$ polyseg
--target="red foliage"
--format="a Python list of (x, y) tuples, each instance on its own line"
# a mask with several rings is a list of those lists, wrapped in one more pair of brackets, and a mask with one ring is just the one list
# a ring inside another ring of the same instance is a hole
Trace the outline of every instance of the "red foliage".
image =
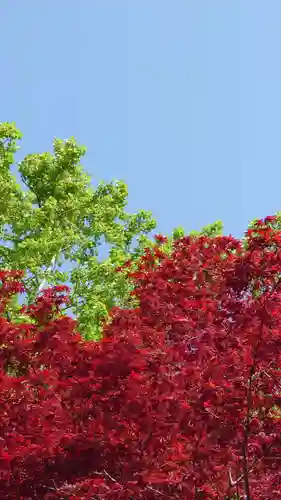
[[(46, 291), (28, 311), (38, 324), (14, 325), (0, 317), (0, 490), (2, 499), (66, 499), (85, 498), (110, 500), (227, 499), (237, 494), (248, 499), (281, 499), (281, 421), (272, 410), (275, 404), (281, 406), (280, 384), (281, 300), (279, 271), (281, 263), (281, 234), (274, 226), (275, 218), (266, 218), (249, 231), (247, 248), (231, 237), (197, 238), (186, 237), (176, 242), (171, 258), (160, 253), (158, 247), (147, 253), (134, 277), (136, 285), (134, 294), (140, 299), (140, 308), (132, 310), (115, 309), (112, 313), (113, 321), (105, 330), (104, 339), (99, 343), (85, 342), (76, 334), (74, 320), (59, 315), (59, 305), (66, 299), (64, 287)], [(2, 272), (2, 302), (11, 291), (11, 281)], [(20, 291), (20, 285), (15, 282), (14, 291)]]

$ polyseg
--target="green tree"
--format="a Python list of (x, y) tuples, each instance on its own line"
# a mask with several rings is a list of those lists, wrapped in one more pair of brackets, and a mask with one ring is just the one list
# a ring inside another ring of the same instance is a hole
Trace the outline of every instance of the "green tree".
[[(148, 236), (157, 225), (151, 213), (143, 210), (135, 214), (129, 214), (126, 210), (128, 192), (126, 184), (120, 181), (102, 182), (95, 187), (91, 185), (90, 178), (83, 169), (80, 163), (86, 152), (86, 148), (77, 144), (74, 138), (66, 140), (54, 139), (53, 144), (53, 153), (29, 154), (17, 165), (15, 161), (15, 153), (19, 148), (17, 144), (22, 135), (13, 123), (1, 123), (0, 131), (0, 269), (24, 270), (24, 283), (26, 290), (25, 303), (31, 304), (41, 291), (48, 286), (67, 283), (71, 286), (70, 305), (73, 315), (77, 318), (79, 331), (87, 338), (99, 338), (103, 323), (108, 317), (108, 313), (112, 306), (130, 307), (134, 302), (130, 295), (132, 284), (125, 272), (116, 273), (116, 269), (129, 260), (137, 262), (145, 248), (155, 244)], [(9, 303), (7, 313), (12, 320), (23, 320), (19, 315), (20, 306), (18, 296)], [(222, 222), (217, 222), (202, 229), (203, 234), (216, 236), (222, 232)], [(167, 252), (171, 251), (173, 241), (185, 234), (183, 228), (176, 228), (165, 246)], [(10, 169), (16, 164), (24, 189), (17, 181)], [(109, 248), (107, 258), (101, 258), (101, 249), (104, 245)]]

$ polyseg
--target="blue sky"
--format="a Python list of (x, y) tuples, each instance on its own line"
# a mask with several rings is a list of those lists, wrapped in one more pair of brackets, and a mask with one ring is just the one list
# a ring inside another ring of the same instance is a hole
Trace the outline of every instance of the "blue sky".
[(24, 134), (21, 154), (51, 150), (53, 137), (66, 138), (73, 136), (89, 148), (84, 164), (96, 184), (99, 180), (124, 179), (129, 187), (129, 209), (134, 212), (140, 209), (151, 209), (158, 222), (158, 230), (166, 234), (175, 226), (183, 225), (187, 232), (222, 218), (226, 233), (241, 237), (249, 221), (281, 210), (280, 182), (281, 178), (280, 118), (281, 114), (281, 33), (280, 28), (281, 0), (84, 0), (12, 1), (1, 1), (1, 104), (0, 121), (15, 121)]

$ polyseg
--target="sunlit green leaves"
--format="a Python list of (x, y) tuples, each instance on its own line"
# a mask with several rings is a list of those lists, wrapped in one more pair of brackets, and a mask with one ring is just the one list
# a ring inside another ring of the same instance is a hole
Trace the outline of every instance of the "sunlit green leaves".
[[(115, 267), (121, 265), (131, 253), (140, 254), (142, 241), (138, 242), (137, 237), (147, 235), (156, 225), (150, 212), (142, 211), (136, 214), (128, 214), (125, 210), (128, 195), (126, 183), (118, 181), (109, 183), (101, 182), (95, 189), (90, 182), (90, 178), (84, 171), (80, 162), (86, 151), (85, 147), (77, 144), (74, 138), (64, 141), (56, 138), (53, 143), (53, 153), (29, 154), (18, 166), (19, 173), (25, 189), (18, 185), (9, 168), (14, 162), (14, 154), (17, 150), (16, 141), (21, 138), (21, 134), (13, 124), (0, 124), (0, 169), (1, 181), (0, 226), (1, 234), (0, 257), (0, 267), (7, 269), (23, 269), (26, 273), (24, 280), (27, 294), (27, 302), (31, 303), (43, 287), (68, 282), (72, 289), (71, 300), (72, 310), (77, 317), (81, 332), (88, 337), (98, 337), (102, 322), (107, 317), (109, 308), (116, 302), (122, 303), (128, 293), (127, 280), (115, 271)], [(99, 254), (103, 244), (110, 245), (109, 258), (103, 260)], [(10, 304), (13, 311), (18, 306)], [(62, 265), (68, 269), (62, 271)]]
[[(24, 188), (18, 185), (15, 178), (11, 173), (10, 168), (14, 163), (14, 155), (18, 148), (17, 141), (23, 137), (14, 124), (1, 123), (0, 131), (0, 267), (6, 269), (17, 269), (25, 271), (26, 302), (31, 303), (42, 289), (51, 285), (66, 283), (71, 287), (71, 310), (77, 319), (79, 331), (88, 338), (100, 338), (103, 322), (108, 320), (108, 314), (112, 306), (130, 307), (136, 303), (129, 293), (133, 290), (133, 285), (125, 272), (116, 272), (116, 268), (120, 267), (129, 259), (136, 263), (146, 247), (151, 247), (156, 243), (148, 236), (157, 225), (150, 212), (142, 210), (134, 214), (127, 213), (128, 191), (126, 184), (121, 181), (101, 182), (96, 186), (91, 185), (91, 180), (81, 165), (81, 161), (86, 152), (86, 148), (78, 144), (73, 137), (67, 140), (53, 139), (53, 153), (28, 154), (17, 166)], [(173, 246), (173, 242), (184, 235), (184, 228), (177, 228), (162, 248), (164, 252), (171, 253)], [(222, 231), (222, 225), (219, 221), (202, 229), (203, 234), (214, 237)], [(18, 302), (10, 306), (14, 318), (18, 315), (19, 306)], [(105, 248), (107, 256), (102, 255)]]

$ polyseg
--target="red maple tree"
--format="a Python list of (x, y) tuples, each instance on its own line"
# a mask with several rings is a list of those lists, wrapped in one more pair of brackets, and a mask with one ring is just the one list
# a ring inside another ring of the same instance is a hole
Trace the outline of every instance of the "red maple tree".
[[(67, 300), (67, 287), (48, 289), (27, 311), (36, 323), (14, 325), (2, 316), (0, 322), (0, 498), (49, 499), (87, 498), (111, 500), (158, 500), (165, 498), (187, 500), (244, 498), (248, 500), (281, 498), (281, 421), (278, 408), (280, 404), (281, 350), (281, 233), (276, 227), (274, 216), (256, 222), (246, 235), (246, 245), (231, 237), (186, 237), (176, 242), (171, 256), (161, 252), (161, 237), (153, 250), (147, 250), (137, 272), (131, 274), (135, 281), (134, 294), (139, 298), (139, 307), (131, 310), (113, 309), (111, 322), (106, 328), (101, 342), (84, 342), (75, 332), (75, 321), (59, 314), (60, 304)], [(4, 310), (6, 300), (13, 292), (20, 291), (19, 274), (1, 273), (1, 298)]]

